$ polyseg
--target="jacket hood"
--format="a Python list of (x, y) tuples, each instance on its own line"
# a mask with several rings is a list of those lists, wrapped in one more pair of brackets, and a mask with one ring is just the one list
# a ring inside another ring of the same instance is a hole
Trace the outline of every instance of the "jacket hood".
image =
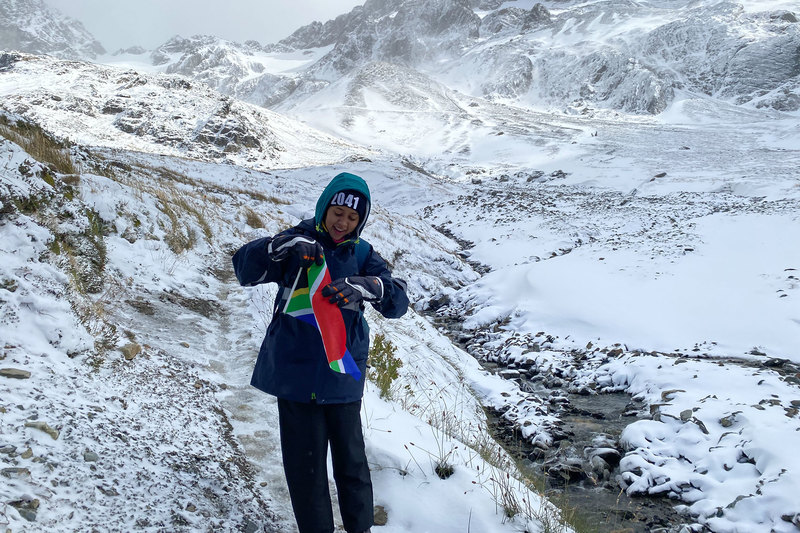
[(371, 207), (371, 197), (367, 183), (361, 177), (354, 174), (344, 172), (337, 175), (333, 178), (323, 191), (316, 204), (315, 217), (315, 223), (317, 231), (323, 231), (323, 224), (325, 213), (333, 198), (334, 194), (340, 191), (347, 190), (354, 190), (363, 194), (367, 200), (367, 204), (364, 216), (359, 222), (353, 233), (352, 239), (358, 239), (368, 218)]

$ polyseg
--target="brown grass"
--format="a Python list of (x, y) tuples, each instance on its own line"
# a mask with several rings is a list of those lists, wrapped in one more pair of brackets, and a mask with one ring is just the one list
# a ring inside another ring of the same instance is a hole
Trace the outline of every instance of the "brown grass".
[(3, 116), (0, 116), (0, 136), (4, 137), (18, 145), (36, 160), (49, 166), (53, 171), (64, 174), (76, 174), (77, 170), (69, 153), (69, 144), (58, 140), (46, 132), (36, 124), (21, 122), (14, 122)]

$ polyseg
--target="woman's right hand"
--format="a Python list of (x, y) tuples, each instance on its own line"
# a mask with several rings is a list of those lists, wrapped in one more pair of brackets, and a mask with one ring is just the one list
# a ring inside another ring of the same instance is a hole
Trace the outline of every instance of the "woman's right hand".
[(314, 263), (321, 266), (324, 262), (324, 251), (321, 245), (315, 240), (307, 236), (288, 234), (290, 235), (280, 235), (271, 240), (266, 247), (271, 260), (278, 262), (283, 261), (291, 257), (295, 258), (301, 267), (307, 267)]

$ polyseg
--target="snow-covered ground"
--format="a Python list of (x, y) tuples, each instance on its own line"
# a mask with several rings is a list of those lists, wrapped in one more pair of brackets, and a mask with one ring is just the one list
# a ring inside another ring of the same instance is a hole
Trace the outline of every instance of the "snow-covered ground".
[[(622, 481), (629, 494), (665, 494), (682, 502), (693, 516), (716, 531), (795, 531), (798, 526), (800, 470), (795, 451), (800, 445), (800, 374), (800, 234), (800, 141), (796, 116), (771, 116), (687, 99), (654, 122), (593, 121), (596, 133), (569, 149), (570, 158), (555, 157), (564, 174), (550, 175), (551, 161), (543, 157), (537, 168), (549, 171), (542, 175), (527, 173), (502, 177), (492, 173), (455, 199), (425, 210), (430, 221), (473, 243), (469, 258), (492, 267), (491, 272), (453, 295), (453, 307), (466, 315), (465, 326), (480, 332), (500, 322), (504, 331), (494, 342), (498, 361), (562, 367), (575, 387), (589, 384), (601, 391), (623, 390), (648, 404), (653, 419), (632, 423), (623, 433)], [(533, 350), (539, 331), (557, 339)]]
[[(2, 141), (2, 317), (0, 323), (3, 348), (0, 368), (9, 369), (1, 378), (2, 472), (3, 526), (13, 531), (152, 530), (295, 531), (280, 461), (274, 399), (249, 387), (249, 375), (267, 322), (273, 286), (244, 290), (235, 283), (228, 261), (233, 250), (248, 239), (277, 231), (313, 210), (314, 195), (340, 168), (328, 167), (268, 175), (238, 167), (114, 150), (80, 150), (75, 159), (99, 172), (53, 177), (15, 144)], [(557, 517), (558, 511), (517, 479), (512, 461), (490, 438), (480, 402), (499, 405), (525, 397), (512, 384), (490, 375), (414, 311), (392, 324), (372, 315), (373, 332), (386, 334), (405, 363), (393, 387), (394, 400), (381, 399), (374, 385), (369, 385), (364, 404), (364, 421), (378, 504), (385, 508), (390, 518), (383, 531), (511, 531)], [(374, 209), (370, 228), (375, 245), (396, 262), (398, 274), (408, 278), (416, 297), (445, 283), (462, 286), (477, 276), (453, 254), (457, 245), (445, 237), (430, 236), (427, 250), (404, 256), (429, 228), (417, 217), (399, 223), (382, 203)], [(100, 293), (86, 287), (83, 275), (93, 276), (85, 256), (104, 265)], [(405, 183), (421, 194), (448, 189), (409, 178)], [(440, 459), (455, 469), (446, 481), (434, 473)], [(413, 272), (429, 261), (443, 265), (416, 277)], [(511, 501), (521, 508), (511, 520), (503, 509)]]
[[(485, 104), (484, 121), (492, 118), (505, 135), (485, 135), (455, 123), (452, 145), (471, 149), (398, 158), (375, 136), (367, 150), (308, 129), (317, 143), (289, 142), (297, 123), (263, 112), (262, 118), (293, 152), (229, 155), (226, 165), (190, 159), (211, 156), (183, 140), (222, 103), (186, 89), (180, 108), (203, 104), (209, 109), (173, 122), (181, 136), (165, 149), (152, 134), (125, 133), (113, 125), (115, 116), (92, 113), (120, 92), (143, 100), (163, 79), (124, 87), (122, 74), (103, 85), (99, 67), (75, 66), (80, 77), (65, 65), (28, 83), (14, 70), (0, 74), (3, 105), (80, 144), (72, 150), (81, 175), (51, 175), (8, 140), (0, 144), (0, 330), (0, 368), (14, 368), (22, 379), (0, 376), (0, 499), (0, 526), (18, 530), (137, 529), (290, 531), (294, 528), (279, 461), (275, 403), (246, 384), (269, 315), (271, 288), (240, 289), (230, 273), (229, 256), (242, 243), (294, 223), (313, 209), (317, 191), (340, 169), (362, 174), (372, 186), (376, 207), (364, 235), (408, 282), (417, 309), (396, 322), (373, 318), (373, 333), (385, 333), (404, 363), (389, 402), (369, 386), (363, 414), (378, 503), (389, 511), (385, 532), (543, 531), (549, 505), (497, 467), (517, 475), (511, 460), (490, 441), (479, 402), (503, 409), (534, 439), (545, 441), (554, 416), (516, 385), (483, 370), (420, 314), (432, 298), (448, 295), (446, 311), (459, 314), (497, 361), (534, 361), (540, 368), (559, 366), (571, 387), (626, 391), (642, 401), (652, 417), (632, 423), (623, 434), (622, 482), (631, 494), (667, 494), (694, 520), (717, 532), (796, 531), (799, 526), (800, 377), (795, 374), (800, 358), (800, 135), (798, 116), (741, 108), (687, 96), (658, 118), (616, 116), (566, 117)], [(469, 259), (492, 268), (481, 277), (458, 256), (459, 246), (433, 226), (472, 243)], [(453, 476), (440, 480), (433, 471), (439, 459), (456, 467)], [(417, 113), (415, 121), (430, 125), (442, 117), (435, 110)], [(238, 102), (233, 107), (242, 122), (258, 113)], [(170, 109), (159, 99), (149, 123)], [(511, 499), (521, 507), (512, 520), (505, 515)], [(300, 169), (264, 172), (268, 163)], [(92, 282), (100, 264), (103, 283), (93, 289)]]

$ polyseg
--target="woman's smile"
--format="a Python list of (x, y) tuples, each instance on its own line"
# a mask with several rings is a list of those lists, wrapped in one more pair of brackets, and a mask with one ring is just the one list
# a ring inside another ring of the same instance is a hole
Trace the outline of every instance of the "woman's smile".
[(325, 226), (334, 241), (339, 242), (345, 239), (347, 235), (353, 232), (357, 227), (359, 220), (359, 215), (355, 210), (345, 206), (332, 206), (327, 211), (325, 218)]

